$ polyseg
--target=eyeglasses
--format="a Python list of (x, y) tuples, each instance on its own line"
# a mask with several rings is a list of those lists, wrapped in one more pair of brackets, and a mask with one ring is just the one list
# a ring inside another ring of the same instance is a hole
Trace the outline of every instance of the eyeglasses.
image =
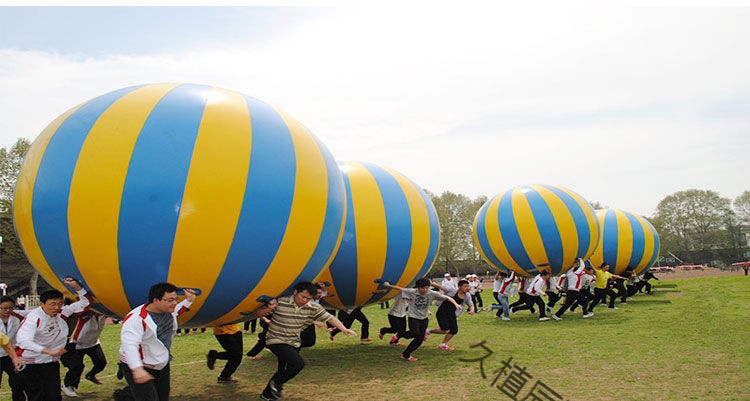
[(176, 298), (172, 297), (174, 298), (165, 298), (167, 299), (162, 298), (161, 301), (172, 303), (176, 303), (178, 302), (178, 298)]

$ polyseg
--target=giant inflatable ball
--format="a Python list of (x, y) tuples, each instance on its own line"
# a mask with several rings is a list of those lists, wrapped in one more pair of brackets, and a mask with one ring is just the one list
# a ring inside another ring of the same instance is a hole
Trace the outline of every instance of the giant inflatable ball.
[(180, 321), (185, 326), (214, 325), (236, 321), (259, 305), (259, 295), (277, 296), (299, 280), (313, 280), (330, 261), (340, 241), (344, 221), (345, 193), (342, 175), (331, 153), (302, 124), (283, 112), (249, 96), (216, 87), (188, 84), (153, 84), (120, 89), (76, 106), (52, 122), (32, 144), (20, 173), (13, 207), (18, 236), (30, 261), (48, 283), (62, 291), (61, 277), (77, 277), (96, 298), (96, 309), (121, 317), (132, 308), (147, 301), (150, 285), (166, 281), (181, 287), (199, 288), (202, 294)]
[(651, 267), (658, 257), (660, 245), (658, 234), (653, 226), (643, 217), (625, 211), (614, 209), (596, 210), (596, 215), (601, 228), (601, 240), (597, 246), (591, 258), (591, 263), (597, 267), (606, 261), (610, 266), (610, 272), (617, 274), (623, 273), (629, 266), (637, 274)]
[(428, 272), (436, 258), (439, 245), (439, 225), (436, 210), (431, 200), (419, 186), (398, 172), (373, 164), (348, 161), (339, 163), (344, 177), (348, 203), (342, 242), (329, 268), (324, 270), (319, 280), (333, 283), (328, 292), (336, 296), (324, 299), (325, 303), (340, 309), (354, 308), (388, 299), (396, 294), (392, 291), (387, 291), (375, 281), (385, 280), (402, 287), (409, 287)]
[(564, 188), (548, 185), (529, 185), (515, 187), (488, 200), (476, 214), (473, 226), (473, 238), (479, 252), (483, 259), (497, 269), (512, 271), (525, 276), (534, 275), (543, 270), (549, 270), (554, 276), (563, 273), (579, 258), (587, 259), (593, 252), (599, 237), (599, 228), (593, 209), (586, 200), (574, 192)]

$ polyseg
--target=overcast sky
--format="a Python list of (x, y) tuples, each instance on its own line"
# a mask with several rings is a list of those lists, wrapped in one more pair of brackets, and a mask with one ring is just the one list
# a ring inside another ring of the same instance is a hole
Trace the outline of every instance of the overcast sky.
[(49, 122), (69, 108), (97, 96), (130, 85), (158, 82), (187, 82), (219, 86), (254, 96), (290, 113), (320, 138), (338, 160), (366, 161), (393, 168), (432, 192), (452, 191), (470, 196), (493, 196), (517, 185), (540, 183), (565, 186), (589, 200), (649, 217), (662, 197), (690, 188), (713, 190), (731, 199), (750, 189), (750, 7), (550, 7), (472, 7), (401, 6), (391, 3), (380, 7), (264, 7), (178, 8), (174, 7), (36, 8), (0, 7), (0, 146), (9, 146), (21, 137), (33, 140)]

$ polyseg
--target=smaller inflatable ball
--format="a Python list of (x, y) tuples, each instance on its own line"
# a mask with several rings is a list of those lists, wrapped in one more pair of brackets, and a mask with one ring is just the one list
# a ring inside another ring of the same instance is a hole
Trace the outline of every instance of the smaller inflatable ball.
[(515, 187), (488, 200), (480, 209), (476, 215), (473, 226), (474, 231), (473, 235), (476, 246), (484, 260), (497, 269), (512, 270), (521, 275), (532, 276), (543, 270), (549, 270), (552, 275), (558, 275), (565, 272), (579, 257), (586, 259), (592, 254), (599, 237), (599, 228), (593, 209), (586, 200), (574, 192), (564, 188), (548, 185), (530, 185)]
[(615, 274), (619, 274), (625, 271), (628, 267), (632, 268), (635, 274), (639, 274), (652, 266), (658, 257), (660, 246), (659, 237), (654, 227), (644, 217), (617, 209), (596, 210), (596, 214), (601, 230), (601, 240), (597, 246), (591, 258), (591, 263), (597, 267), (606, 261), (610, 266), (610, 271)]
[(343, 239), (330, 267), (324, 270), (319, 280), (333, 283), (328, 292), (336, 295), (323, 301), (336, 308), (345, 309), (363, 306), (390, 298), (396, 293), (384, 291), (375, 280), (383, 279), (399, 286), (408, 287), (429, 271), (437, 256), (440, 232), (437, 213), (433, 204), (422, 188), (401, 174), (393, 170), (369, 163), (348, 161), (339, 163), (344, 178), (348, 202)]
[(164, 280), (181, 287), (199, 288), (202, 293), (181, 321), (183, 326), (217, 325), (242, 319), (240, 312), (251, 311), (261, 304), (256, 299), (262, 295), (276, 296), (301, 279), (313, 280), (329, 262), (340, 240), (344, 217), (345, 193), (342, 176), (330, 152), (303, 125), (285, 113), (251, 97), (225, 89), (191, 84), (155, 84), (125, 88), (98, 97), (71, 109), (51, 123), (32, 144), (19, 176), (14, 204), (14, 215), (19, 238), (30, 261), (50, 285), (62, 290), (61, 277), (77, 277), (98, 300), (97, 309), (122, 318), (131, 308), (147, 301), (149, 287)]

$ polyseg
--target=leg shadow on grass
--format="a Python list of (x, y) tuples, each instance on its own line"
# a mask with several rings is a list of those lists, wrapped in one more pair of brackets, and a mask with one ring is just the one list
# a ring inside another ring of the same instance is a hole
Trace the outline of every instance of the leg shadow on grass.
[(651, 298), (647, 299), (638, 299), (637, 301), (633, 301), (634, 304), (670, 304), (673, 302), (669, 299)]

